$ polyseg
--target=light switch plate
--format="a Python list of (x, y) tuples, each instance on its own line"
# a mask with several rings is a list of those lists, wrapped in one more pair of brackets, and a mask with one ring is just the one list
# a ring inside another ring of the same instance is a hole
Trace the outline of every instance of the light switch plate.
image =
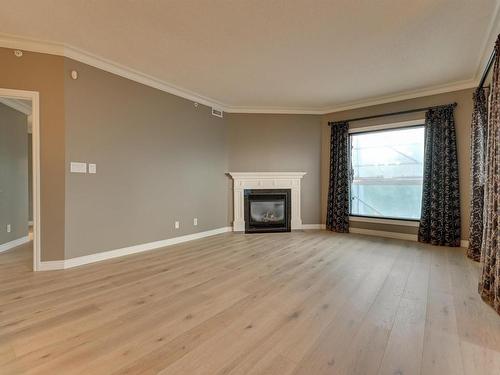
[(193, 225), (196, 226), (198, 225), (198, 218), (194, 218), (193, 221)]
[(90, 164), (89, 162), (88, 167), (88, 173), (91, 174), (96, 174), (96, 164)]
[(73, 173), (87, 173), (87, 165), (86, 163), (78, 162), (71, 162), (70, 165), (70, 172)]
[(174, 225), (175, 229), (179, 229), (180, 225), (179, 221), (175, 221)]

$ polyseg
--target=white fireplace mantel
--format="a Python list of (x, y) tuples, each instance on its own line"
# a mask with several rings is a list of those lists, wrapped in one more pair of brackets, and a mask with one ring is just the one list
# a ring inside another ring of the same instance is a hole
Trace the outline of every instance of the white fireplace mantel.
[(233, 231), (245, 231), (244, 208), (244, 189), (291, 189), (291, 229), (302, 229), (301, 210), (300, 204), (301, 190), (301, 180), (306, 173), (304, 172), (228, 172), (234, 181), (233, 189), (234, 193), (234, 212)]

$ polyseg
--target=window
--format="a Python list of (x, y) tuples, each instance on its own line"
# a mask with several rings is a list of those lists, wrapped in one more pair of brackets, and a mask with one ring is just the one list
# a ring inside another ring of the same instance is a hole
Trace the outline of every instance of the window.
[(350, 213), (354, 216), (416, 220), (420, 220), (423, 172), (424, 142), (424, 125), (402, 128), (351, 133), (350, 137), (351, 147), (352, 178), (350, 189), (351, 200)]

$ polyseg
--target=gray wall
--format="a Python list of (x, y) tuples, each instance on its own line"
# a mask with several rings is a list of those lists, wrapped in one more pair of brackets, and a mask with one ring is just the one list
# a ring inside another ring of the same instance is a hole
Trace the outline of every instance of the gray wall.
[[(226, 114), (228, 125), (228, 156), (229, 170), (233, 172), (299, 171), (307, 172), (302, 181), (302, 194), (301, 198), (302, 220), (304, 224), (321, 224), (321, 193), (320, 176), (321, 154), (321, 117), (316, 115), (244, 114)], [(228, 201), (232, 206), (232, 195), (229, 193)], [(233, 214), (229, 211), (229, 217), (231, 223)]]
[[(27, 129), (27, 116), (1, 103), (0, 104), (0, 244), (6, 243), (23, 237), (28, 235), (28, 172)], [(7, 224), (11, 224), (11, 232), (7, 234)]]
[[(227, 162), (225, 121), (211, 115), (210, 109), (200, 104), (196, 109), (192, 102), (68, 59), (65, 63), (66, 186), (65, 259), (223, 227), (227, 226)], [(97, 175), (69, 173), (69, 161), (97, 163)], [(79, 72), (79, 80), (72, 80), (69, 73), (73, 68)], [(180, 220), (181, 229), (174, 229), (174, 220)], [(198, 227), (193, 226), (193, 217), (198, 217)]]
[[(472, 89), (463, 90), (390, 103), (323, 115), (322, 126), (323, 135), (322, 140), (322, 222), (325, 223), (328, 186), (329, 153), (330, 131), (327, 121), (337, 121), (346, 119), (387, 113), (430, 106), (440, 105), (457, 102), (457, 106), (454, 113), (456, 129), (459, 167), (459, 184), (461, 197), (460, 201), (461, 215), (461, 239), (467, 239), (470, 215), (470, 161), (470, 128), (472, 112)], [(351, 226), (360, 228), (395, 232), (417, 234), (416, 228), (382, 224), (351, 222)], [(368, 121), (351, 123), (350, 127), (357, 127), (375, 125), (390, 122), (400, 121), (425, 117), (425, 113), (415, 113), (409, 115), (384, 117)]]

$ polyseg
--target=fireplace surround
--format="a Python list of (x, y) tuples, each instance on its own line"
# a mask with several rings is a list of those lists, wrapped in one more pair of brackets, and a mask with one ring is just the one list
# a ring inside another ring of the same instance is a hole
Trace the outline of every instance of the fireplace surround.
[(291, 229), (291, 189), (244, 189), (244, 203), (245, 233), (260, 232), (289, 232)]
[(233, 223), (233, 231), (242, 232), (246, 232), (245, 203), (245, 190), (275, 190), (288, 189), (290, 192), (289, 201), (290, 229), (293, 230), (302, 229), (301, 210), (301, 180), (306, 173), (302, 172), (228, 172), (233, 179), (233, 208), (234, 212)]

